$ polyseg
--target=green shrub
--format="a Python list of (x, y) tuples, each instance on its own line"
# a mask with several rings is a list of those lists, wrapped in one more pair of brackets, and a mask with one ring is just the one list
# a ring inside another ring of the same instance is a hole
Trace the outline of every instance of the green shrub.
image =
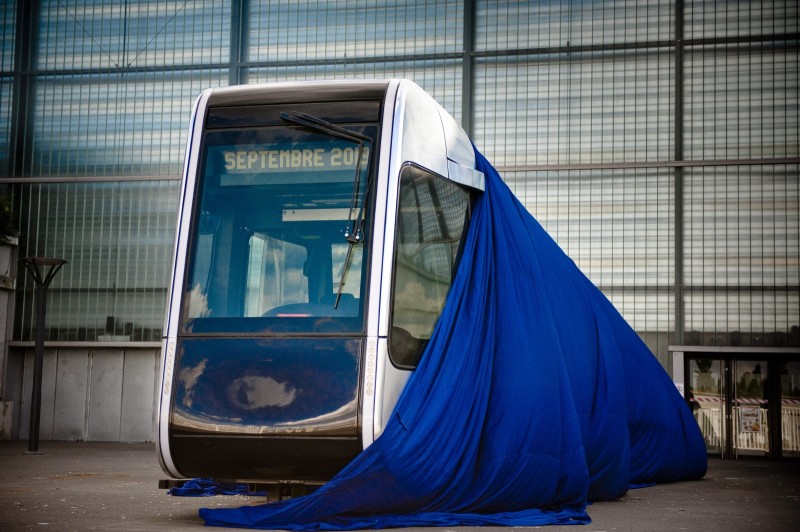
[(13, 208), (13, 202), (10, 196), (2, 195), (0, 198), (0, 243), (4, 243), (9, 241), (13, 238), (19, 236), (18, 223), (18, 217)]

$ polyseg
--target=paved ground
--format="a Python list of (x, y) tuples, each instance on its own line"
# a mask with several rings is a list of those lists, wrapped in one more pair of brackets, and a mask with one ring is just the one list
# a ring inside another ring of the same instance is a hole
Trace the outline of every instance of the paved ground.
[[(165, 477), (159, 469), (153, 444), (134, 444), (41, 442), (42, 455), (27, 455), (27, 442), (0, 442), (0, 531), (37, 530), (83, 530), (170, 531), (199, 530), (203, 522), (196, 516), (199, 507), (227, 507), (263, 503), (264, 499), (239, 496), (219, 496), (207, 498), (173, 498), (157, 487), (158, 480)], [(594, 504), (589, 508), (592, 525), (556, 530), (609, 531), (703, 530), (708, 531), (784, 531), (800, 529), (800, 462), (724, 461), (711, 459), (707, 477), (700, 481), (668, 484), (632, 491), (617, 501)]]

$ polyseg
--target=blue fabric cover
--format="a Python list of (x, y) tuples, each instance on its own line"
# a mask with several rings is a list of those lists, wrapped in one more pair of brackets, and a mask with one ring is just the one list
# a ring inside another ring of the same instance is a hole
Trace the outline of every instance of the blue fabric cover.
[(168, 494), (173, 496), (192, 497), (200, 497), (222, 495), (266, 496), (267, 492), (255, 491), (251, 491), (248, 484), (238, 483), (224, 483), (218, 482), (212, 479), (189, 479), (177, 487), (173, 487), (169, 489)]
[(657, 360), (601, 292), (580, 271), (513, 195), (494, 169), (476, 149), (478, 168), (486, 175), (486, 191), (477, 202), (461, 264), (436, 329), (418, 368), (412, 375), (382, 436), (330, 481), (311, 495), (261, 506), (199, 510), (207, 525), (289, 529), (350, 529), (413, 526), (527, 526), (589, 522), (587, 501), (613, 499), (625, 493), (629, 486), (701, 478), (706, 472), (706, 451), (699, 429), (683, 399)]

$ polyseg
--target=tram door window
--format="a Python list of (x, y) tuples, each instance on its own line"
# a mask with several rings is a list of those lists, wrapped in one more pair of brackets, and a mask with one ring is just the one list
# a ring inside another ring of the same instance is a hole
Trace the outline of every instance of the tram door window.
[(785, 457), (800, 457), (800, 361), (750, 357), (727, 356), (723, 357), (688, 357), (687, 364), (689, 383), (687, 398), (705, 440), (708, 453), (726, 458), (753, 456), (778, 458)]
[(405, 166), (400, 181), (396, 236), (391, 326), (389, 351), (391, 359), (397, 366), (411, 368), (416, 366), (440, 315), (456, 269), (458, 255), (468, 224), (470, 195), (464, 189), (447, 180), (414, 166)]

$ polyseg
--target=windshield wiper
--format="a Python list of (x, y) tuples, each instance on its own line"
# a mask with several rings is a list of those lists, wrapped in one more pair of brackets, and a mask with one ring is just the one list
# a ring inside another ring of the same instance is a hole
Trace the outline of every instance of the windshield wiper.
[[(338, 308), (346, 278), (349, 268), (353, 245), (362, 242), (363, 236), (364, 210), (371, 182), (367, 182), (367, 190), (361, 203), (357, 206), (360, 186), (361, 163), (366, 149), (365, 142), (371, 142), (371, 137), (355, 131), (350, 130), (305, 113), (294, 112), (290, 113), (283, 112), (279, 114), (281, 119), (325, 134), (351, 142), (358, 146), (358, 153), (353, 184), (353, 189), (348, 216), (348, 225), (345, 229), (344, 236), (348, 242), (348, 247), (342, 271), (334, 305), (334, 310)], [(357, 209), (357, 214), (354, 218), (354, 213)]]

